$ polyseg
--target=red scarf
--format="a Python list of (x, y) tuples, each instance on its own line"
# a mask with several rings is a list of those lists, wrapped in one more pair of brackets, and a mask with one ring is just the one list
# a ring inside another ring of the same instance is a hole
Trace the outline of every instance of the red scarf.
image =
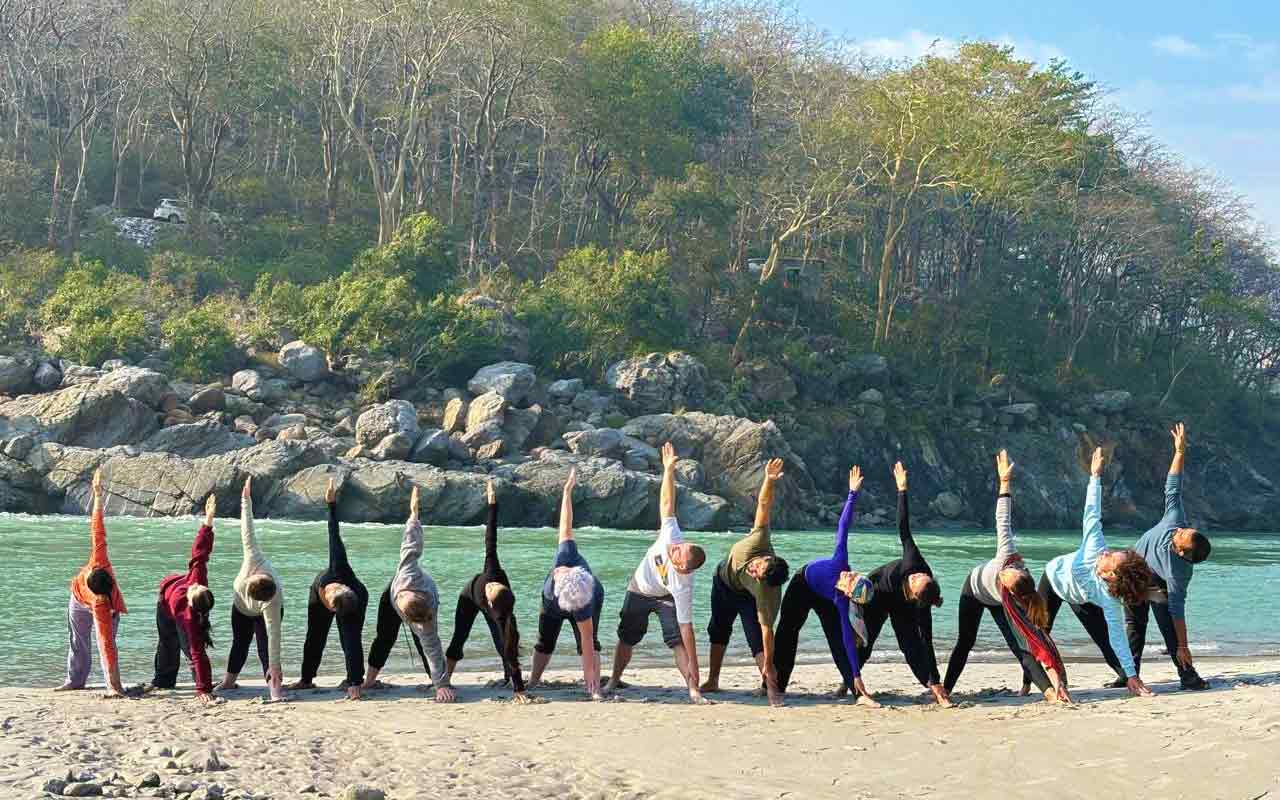
[[(1056, 671), (1063, 685), (1067, 684), (1065, 667), (1057, 647), (1050, 635), (1032, 623), (1025, 611), (1015, 600), (1011, 592), (1001, 585), (1001, 600), (1006, 616), (1024, 638), (1033, 657), (1041, 664)], [(1023, 566), (1022, 556), (1015, 553), (1007, 558), (1001, 569)]]

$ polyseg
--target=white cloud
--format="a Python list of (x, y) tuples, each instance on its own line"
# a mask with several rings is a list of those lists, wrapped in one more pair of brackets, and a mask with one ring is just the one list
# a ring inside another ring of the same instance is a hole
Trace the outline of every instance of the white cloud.
[(1204, 55), (1203, 49), (1198, 45), (1178, 35), (1164, 35), (1151, 41), (1151, 47), (1156, 50), (1173, 56), (1194, 58)]
[(1227, 95), (1232, 99), (1246, 103), (1266, 105), (1280, 104), (1280, 74), (1269, 74), (1257, 82), (1233, 84), (1227, 88)]
[(1019, 39), (1005, 33), (995, 40), (999, 45), (1013, 47), (1015, 56), (1043, 66), (1056, 59), (1065, 60), (1065, 53), (1055, 45), (1031, 39)]
[(927, 34), (914, 28), (897, 38), (878, 38), (857, 42), (856, 48), (869, 56), (895, 61), (908, 60), (913, 61), (930, 54), (944, 56), (954, 54), (959, 48), (958, 42), (945, 36)]

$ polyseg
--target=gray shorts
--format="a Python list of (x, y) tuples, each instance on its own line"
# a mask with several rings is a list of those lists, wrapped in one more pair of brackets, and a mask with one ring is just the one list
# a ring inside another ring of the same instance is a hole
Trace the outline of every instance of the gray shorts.
[(670, 649), (680, 645), (682, 641), (678, 624), (674, 599), (670, 594), (663, 597), (651, 597), (638, 593), (629, 587), (624, 598), (620, 614), (620, 621), (617, 632), (618, 639), (628, 646), (633, 647), (641, 641), (646, 634), (651, 614), (657, 614), (661, 625), (664, 642)]

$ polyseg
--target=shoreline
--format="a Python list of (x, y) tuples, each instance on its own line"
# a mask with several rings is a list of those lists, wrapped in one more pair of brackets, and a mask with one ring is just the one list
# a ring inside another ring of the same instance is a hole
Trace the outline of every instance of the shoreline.
[[(507, 691), (484, 688), (497, 672), (466, 673), (458, 682), (459, 703), (438, 706), (417, 688), (421, 675), (386, 675), (395, 688), (374, 692), (358, 704), (340, 700), (336, 682), (279, 704), (264, 703), (262, 683), (246, 681), (217, 706), (200, 707), (188, 687), (131, 700), (103, 703), (94, 691), (57, 693), (44, 689), (0, 688), (2, 795), (39, 798), (42, 783), (72, 770), (104, 781), (117, 771), (130, 780), (154, 771), (164, 785), (216, 783), (228, 800), (252, 798), (338, 797), (348, 784), (363, 783), (382, 789), (390, 799), (439, 797), (698, 798), (1089, 797), (1109, 796), (1264, 797), (1279, 791), (1280, 659), (1203, 659), (1200, 667), (1215, 686), (1206, 692), (1175, 692), (1172, 665), (1150, 663), (1146, 676), (1160, 694), (1150, 699), (1129, 698), (1123, 690), (1100, 689), (1108, 671), (1104, 664), (1069, 664), (1078, 705), (1066, 708), (1012, 695), (1009, 684), (1018, 678), (1017, 663), (971, 663), (955, 693), (959, 708), (947, 710), (926, 703), (904, 664), (887, 656), (869, 666), (865, 678), (884, 708), (871, 709), (824, 697), (839, 681), (830, 663), (798, 665), (786, 707), (776, 710), (751, 695), (753, 668), (726, 667), (716, 706), (691, 707), (673, 667), (627, 670), (631, 688), (601, 703), (589, 702), (574, 681), (581, 676), (568, 655), (554, 659), (536, 704), (516, 707)], [(211, 747), (227, 769), (199, 773)]]

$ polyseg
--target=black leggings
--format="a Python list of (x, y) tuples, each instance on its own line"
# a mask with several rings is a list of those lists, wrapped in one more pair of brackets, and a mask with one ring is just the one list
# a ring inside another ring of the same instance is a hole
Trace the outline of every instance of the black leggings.
[(268, 636), (264, 615), (254, 617), (244, 614), (232, 603), (231, 614), (231, 625), (233, 638), (228, 657), (227, 672), (237, 676), (242, 670), (247, 660), (250, 642), (256, 641), (257, 654), (265, 677), (269, 669)]
[(949, 658), (944, 683), (945, 688), (949, 693), (957, 683), (967, 663), (968, 656), (975, 644), (984, 609), (990, 612), (1006, 642), (1009, 649), (1021, 664), (1025, 683), (1028, 675), (1041, 692), (1047, 690), (1051, 684), (1045, 670), (1023, 646), (1011, 627), (1003, 607), (985, 605), (966, 590), (961, 593), (959, 601), (957, 641)]
[[(500, 657), (505, 653), (501, 632), (492, 618), (481, 610), (468, 595), (464, 594), (459, 597), (455, 612), (455, 619), (451, 639), (446, 652), (447, 658), (454, 661), (462, 661), (464, 656), (464, 647), (469, 637), (477, 616), (483, 616), (489, 629), (494, 646)], [(510, 668), (503, 657), (505, 678), (511, 680)]]
[(185, 632), (176, 622), (162, 602), (157, 602), (156, 613), (157, 635), (157, 644), (154, 660), (153, 686), (160, 689), (171, 689), (175, 688), (182, 655), (190, 655), (189, 643)]
[(1167, 603), (1144, 603), (1138, 606), (1125, 606), (1126, 631), (1135, 666), (1135, 671), (1140, 671), (1150, 613), (1153, 613), (1171, 659), (1183, 684), (1198, 682), (1199, 676), (1194, 667), (1184, 668), (1177, 660), (1178, 639), (1174, 622)]
[(800, 632), (811, 611), (817, 615), (822, 626), (832, 658), (842, 677), (845, 686), (852, 692), (854, 679), (852, 668), (845, 653), (838, 611), (834, 603), (814, 592), (805, 579), (806, 570), (803, 566), (792, 578), (783, 597), (777, 630), (775, 635), (774, 660), (779, 690), (785, 692), (796, 660)]
[[(369, 651), (368, 662), (369, 667), (380, 670), (384, 667), (394, 646), (402, 624), (402, 620), (393, 605), (390, 596), (390, 585), (381, 595), (378, 609), (375, 638)], [(420, 640), (415, 632), (410, 631), (412, 639), (428, 676), (433, 677)]]
[[(1099, 649), (1106, 663), (1123, 680), (1126, 676), (1110, 643), (1108, 628), (1104, 613), (1100, 607), (1091, 603), (1080, 604), (1068, 603), (1082, 626)], [(1051, 632), (1057, 615), (1064, 600), (1056, 594), (1046, 575), (1042, 575), (1038, 585), (1038, 591), (1046, 603), (1048, 611), (1048, 622), (1046, 633)], [(1024, 668), (1023, 685), (1031, 684), (1032, 680)]]
[(919, 622), (919, 614), (929, 614), (932, 610), (916, 609), (905, 606), (890, 608), (888, 602), (884, 601), (878, 603), (874, 600), (865, 607), (864, 620), (867, 629), (868, 639), (858, 645), (858, 660), (864, 669), (871, 659), (875, 643), (886, 621), (891, 622), (899, 647), (913, 674), (922, 686), (928, 687), (940, 681), (936, 665), (931, 635), (925, 632)]

